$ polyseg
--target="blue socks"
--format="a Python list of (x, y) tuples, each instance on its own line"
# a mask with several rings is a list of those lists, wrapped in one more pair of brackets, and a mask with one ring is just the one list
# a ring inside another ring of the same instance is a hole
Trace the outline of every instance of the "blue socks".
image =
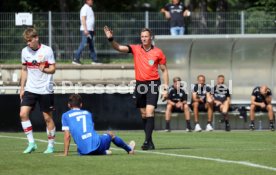
[(126, 151), (128, 152), (131, 151), (131, 148), (120, 138), (116, 136), (115, 136), (113, 140), (112, 141), (116, 146), (122, 148)]

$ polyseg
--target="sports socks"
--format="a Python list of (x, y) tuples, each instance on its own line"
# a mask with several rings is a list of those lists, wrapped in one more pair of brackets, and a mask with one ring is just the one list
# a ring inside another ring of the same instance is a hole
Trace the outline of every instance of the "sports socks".
[(55, 129), (48, 131), (50, 130), (46, 129), (47, 130), (48, 142), (48, 147), (54, 147), (55, 136), (56, 128), (53, 128)]
[(191, 129), (191, 125), (190, 120), (186, 120), (186, 125), (188, 129)]
[(170, 130), (170, 120), (166, 120), (166, 129)]
[(120, 137), (116, 136), (112, 139), (112, 142), (118, 147), (122, 148), (126, 151), (128, 152), (132, 150), (131, 149)]
[(28, 121), (21, 122), (23, 130), (24, 130), (24, 132), (26, 135), (29, 143), (34, 143), (33, 132), (32, 125), (30, 120), (26, 120)]
[(147, 117), (146, 128), (145, 126), (146, 134), (146, 141), (148, 142), (152, 142), (152, 134), (154, 127), (154, 118), (152, 115), (151, 117)]

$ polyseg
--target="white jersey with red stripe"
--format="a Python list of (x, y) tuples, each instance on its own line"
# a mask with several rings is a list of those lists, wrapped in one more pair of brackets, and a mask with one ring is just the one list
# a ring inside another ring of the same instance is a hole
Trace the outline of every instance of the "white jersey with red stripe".
[(52, 94), (53, 92), (53, 74), (48, 74), (43, 72), (39, 70), (39, 65), (41, 64), (45, 64), (45, 67), (55, 63), (54, 55), (52, 49), (48, 46), (41, 44), (39, 49), (37, 50), (33, 50), (29, 47), (28, 46), (22, 49), (21, 57), (22, 65), (25, 65), (27, 68), (27, 80), (25, 88), (25, 91), (27, 91), (38, 94)]

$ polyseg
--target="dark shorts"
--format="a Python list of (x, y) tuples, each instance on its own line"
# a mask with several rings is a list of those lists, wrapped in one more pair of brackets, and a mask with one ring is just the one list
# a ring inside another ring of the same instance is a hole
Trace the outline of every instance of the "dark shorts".
[(100, 136), (100, 144), (98, 148), (94, 151), (88, 154), (91, 155), (106, 155), (106, 150), (109, 150), (111, 143), (112, 139), (110, 135), (108, 134), (104, 134)]
[[(207, 112), (207, 109), (205, 107), (205, 103), (199, 103), (198, 110), (200, 112)], [(191, 108), (193, 111), (193, 107), (191, 104)]]
[(214, 105), (213, 110), (216, 111), (220, 112), (220, 106), (222, 105), (215, 106), (217, 105)]
[(173, 107), (172, 110), (172, 112), (179, 113), (183, 113), (185, 111), (180, 108)]
[(145, 108), (147, 104), (148, 105), (152, 105), (156, 107), (155, 108), (157, 107), (157, 103), (159, 95), (159, 87), (161, 83), (160, 80), (154, 80), (150, 81), (146, 81), (140, 82), (142, 81), (136, 81), (136, 84), (133, 97), (135, 98), (136, 106), (138, 108)]
[(21, 106), (29, 106), (33, 108), (34, 108), (37, 102), (38, 102), (40, 107), (40, 111), (45, 112), (49, 112), (54, 110), (54, 94), (37, 94), (26, 91), (25, 90), (21, 104)]
[(258, 106), (255, 107), (255, 112), (268, 112), (266, 108), (267, 106), (264, 108), (262, 108)]

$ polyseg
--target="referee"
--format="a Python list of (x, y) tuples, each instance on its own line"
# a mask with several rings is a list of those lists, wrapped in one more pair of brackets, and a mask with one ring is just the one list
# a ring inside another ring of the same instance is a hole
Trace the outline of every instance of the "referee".
[(107, 38), (110, 43), (115, 50), (126, 53), (133, 53), (134, 63), (136, 84), (134, 94), (136, 101), (136, 107), (140, 109), (141, 116), (143, 121), (145, 134), (145, 140), (141, 148), (144, 150), (150, 150), (155, 149), (152, 138), (152, 133), (154, 129), (154, 111), (157, 106), (157, 103), (159, 95), (159, 87), (161, 83), (159, 74), (158, 73), (158, 65), (162, 72), (164, 87), (162, 94), (163, 98), (167, 98), (168, 78), (168, 72), (166, 64), (166, 58), (161, 49), (158, 48), (152, 45), (153, 34), (151, 30), (147, 28), (143, 28), (140, 33), (141, 44), (131, 45), (121, 45), (114, 40), (112, 31), (105, 25), (104, 31)]

